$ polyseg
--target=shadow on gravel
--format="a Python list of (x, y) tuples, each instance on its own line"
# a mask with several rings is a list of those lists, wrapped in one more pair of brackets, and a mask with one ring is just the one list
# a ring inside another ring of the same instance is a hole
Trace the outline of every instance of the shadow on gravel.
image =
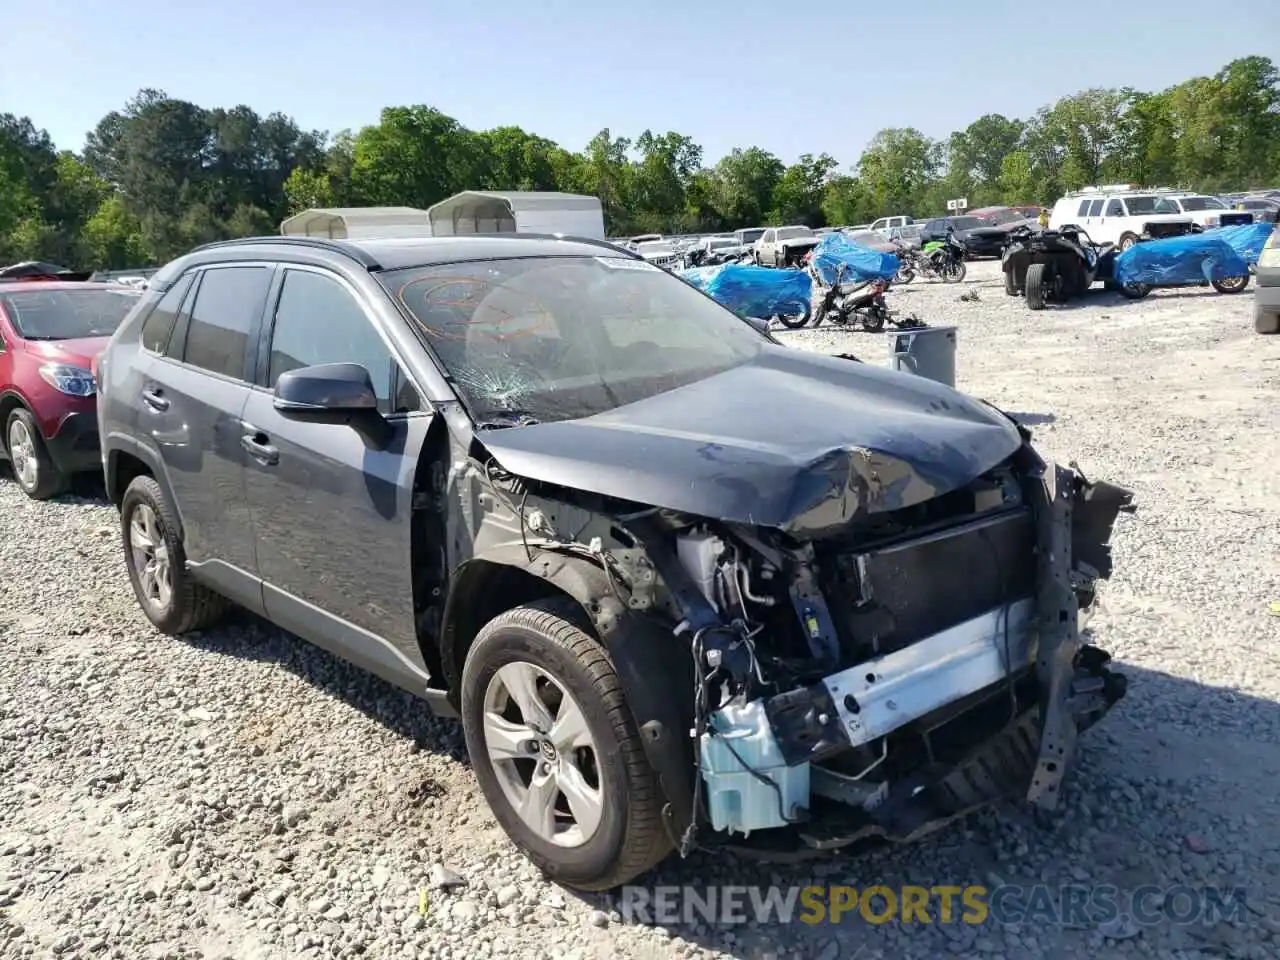
[[(74, 506), (105, 506), (109, 504), (103, 476), (95, 471), (71, 475), (69, 490), (54, 498), (49, 502)], [(12, 472), (11, 464), (7, 461), (0, 461), (0, 484), (12, 484), (16, 487), (16, 481)]]
[(469, 765), (459, 722), (435, 716), (424, 701), (240, 608), (234, 608), (218, 627), (179, 638), (191, 647), (211, 654), (277, 665), (329, 695), (345, 702), (396, 735), (411, 741), (421, 750), (448, 756), (461, 763)]
[[(861, 900), (836, 923), (817, 915), (797, 898), (789, 923), (771, 917), (750, 925), (753, 896), (785, 903), (792, 889), (813, 885), (882, 886), (898, 892), (905, 886), (972, 885), (1021, 887), (1009, 904), (1026, 903), (1037, 883), (1059, 898), (1066, 887), (1084, 888), (1099, 899), (1111, 892), (1123, 909), (1138, 888), (1248, 889), (1238, 922), (1175, 923), (1186, 902), (1157, 904), (1140, 930), (1144, 951), (1202, 951), (1209, 955), (1262, 956), (1275, 945), (1263, 916), (1275, 910), (1264, 899), (1280, 880), (1280, 822), (1273, 784), (1280, 773), (1280, 703), (1202, 685), (1188, 679), (1121, 665), (1130, 680), (1129, 695), (1098, 725), (1083, 734), (1077, 763), (1069, 780), (1067, 809), (1048, 826), (1038, 826), (1024, 805), (1013, 800), (977, 813), (911, 845), (872, 845), (823, 861), (778, 866), (699, 852), (683, 862), (673, 857), (639, 882), (652, 898), (660, 887), (695, 891), (697, 898), (676, 899), (678, 916), (633, 916), (629, 922), (662, 924), (674, 936), (743, 960), (782, 955), (829, 958), (968, 955), (1101, 958), (1133, 956), (1134, 940), (1102, 937), (1096, 914), (1087, 922), (1010, 923), (1015, 917), (991, 915), (980, 925), (939, 922), (938, 899), (930, 901), (931, 923), (901, 923), (901, 899), (890, 922), (870, 923), (860, 915)], [(725, 895), (725, 886), (712, 893), (709, 885), (744, 887), (731, 906), (711, 898)], [(884, 914), (892, 903), (877, 900), (872, 915)], [(612, 907), (622, 912), (623, 895), (615, 892)], [(703, 903), (721, 911), (708, 921)]]

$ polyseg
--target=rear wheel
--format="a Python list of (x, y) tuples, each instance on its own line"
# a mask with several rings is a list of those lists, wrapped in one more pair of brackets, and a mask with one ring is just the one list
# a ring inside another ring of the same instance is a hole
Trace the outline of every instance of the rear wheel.
[(626, 882), (658, 863), (671, 847), (660, 820), (661, 798), (656, 775), (648, 762), (612, 662), (598, 640), (581, 627), (581, 612), (572, 601), (550, 600), (515, 608), (497, 617), (481, 630), (466, 657), (461, 684), (462, 718), (471, 764), (496, 818), (517, 846), (555, 881), (580, 890), (607, 890)]
[(225, 599), (192, 579), (187, 571), (184, 546), (178, 534), (179, 523), (160, 486), (152, 477), (143, 475), (134, 479), (124, 493), (120, 508), (122, 540), (129, 577), (142, 610), (155, 627), (164, 634), (177, 635), (210, 626), (222, 616), (229, 604)]
[(883, 307), (876, 306), (869, 309), (861, 314), (862, 323), (865, 330), (872, 333), (879, 332), (884, 329), (886, 321), (887, 310)]
[(26, 408), (18, 407), (11, 412), (7, 420), (5, 436), (7, 450), (16, 481), (26, 495), (35, 500), (46, 500), (62, 492), (68, 486), (68, 478), (53, 462), (34, 417)]
[(894, 277), (894, 283), (909, 284), (915, 279), (915, 272), (909, 265), (903, 264), (899, 268)]
[(1213, 288), (1220, 293), (1227, 294), (1233, 294), (1243, 292), (1248, 286), (1250, 281), (1250, 277), (1247, 273), (1239, 277), (1235, 277), (1211, 281)]
[(1025, 297), (1028, 308), (1032, 310), (1040, 310), (1044, 308), (1045, 302), (1045, 288), (1047, 269), (1046, 264), (1040, 263), (1033, 263), (1028, 266), (1025, 282)]

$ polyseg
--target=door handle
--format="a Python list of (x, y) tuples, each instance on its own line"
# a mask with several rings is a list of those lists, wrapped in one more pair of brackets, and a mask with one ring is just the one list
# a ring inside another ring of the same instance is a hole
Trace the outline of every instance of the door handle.
[(261, 434), (245, 434), (241, 440), (242, 447), (253, 457), (266, 465), (276, 465), (279, 460), (279, 450), (265, 441)]
[(170, 401), (163, 396), (163, 392), (157, 388), (151, 388), (142, 390), (142, 398), (145, 404), (157, 412), (162, 412), (167, 411), (170, 405)]

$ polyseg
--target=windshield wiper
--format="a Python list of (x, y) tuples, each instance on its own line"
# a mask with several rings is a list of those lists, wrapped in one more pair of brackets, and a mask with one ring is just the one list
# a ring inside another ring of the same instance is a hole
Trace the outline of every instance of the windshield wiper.
[(477, 422), (477, 428), (482, 429), (495, 429), (519, 426), (531, 426), (540, 423), (539, 419), (526, 411), (518, 410), (501, 410), (492, 412), (483, 419)]

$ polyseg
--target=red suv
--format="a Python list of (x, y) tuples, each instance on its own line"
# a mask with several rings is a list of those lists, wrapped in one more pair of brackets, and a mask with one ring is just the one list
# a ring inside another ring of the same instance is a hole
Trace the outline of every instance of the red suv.
[(96, 419), (96, 383), (91, 367), (116, 328), (141, 295), (138, 289), (113, 284), (85, 282), (82, 275), (36, 273), (16, 279), (0, 278), (0, 431), (0, 459), (9, 459), (18, 485), (33, 499), (44, 500), (64, 490), (72, 473), (101, 469)]

